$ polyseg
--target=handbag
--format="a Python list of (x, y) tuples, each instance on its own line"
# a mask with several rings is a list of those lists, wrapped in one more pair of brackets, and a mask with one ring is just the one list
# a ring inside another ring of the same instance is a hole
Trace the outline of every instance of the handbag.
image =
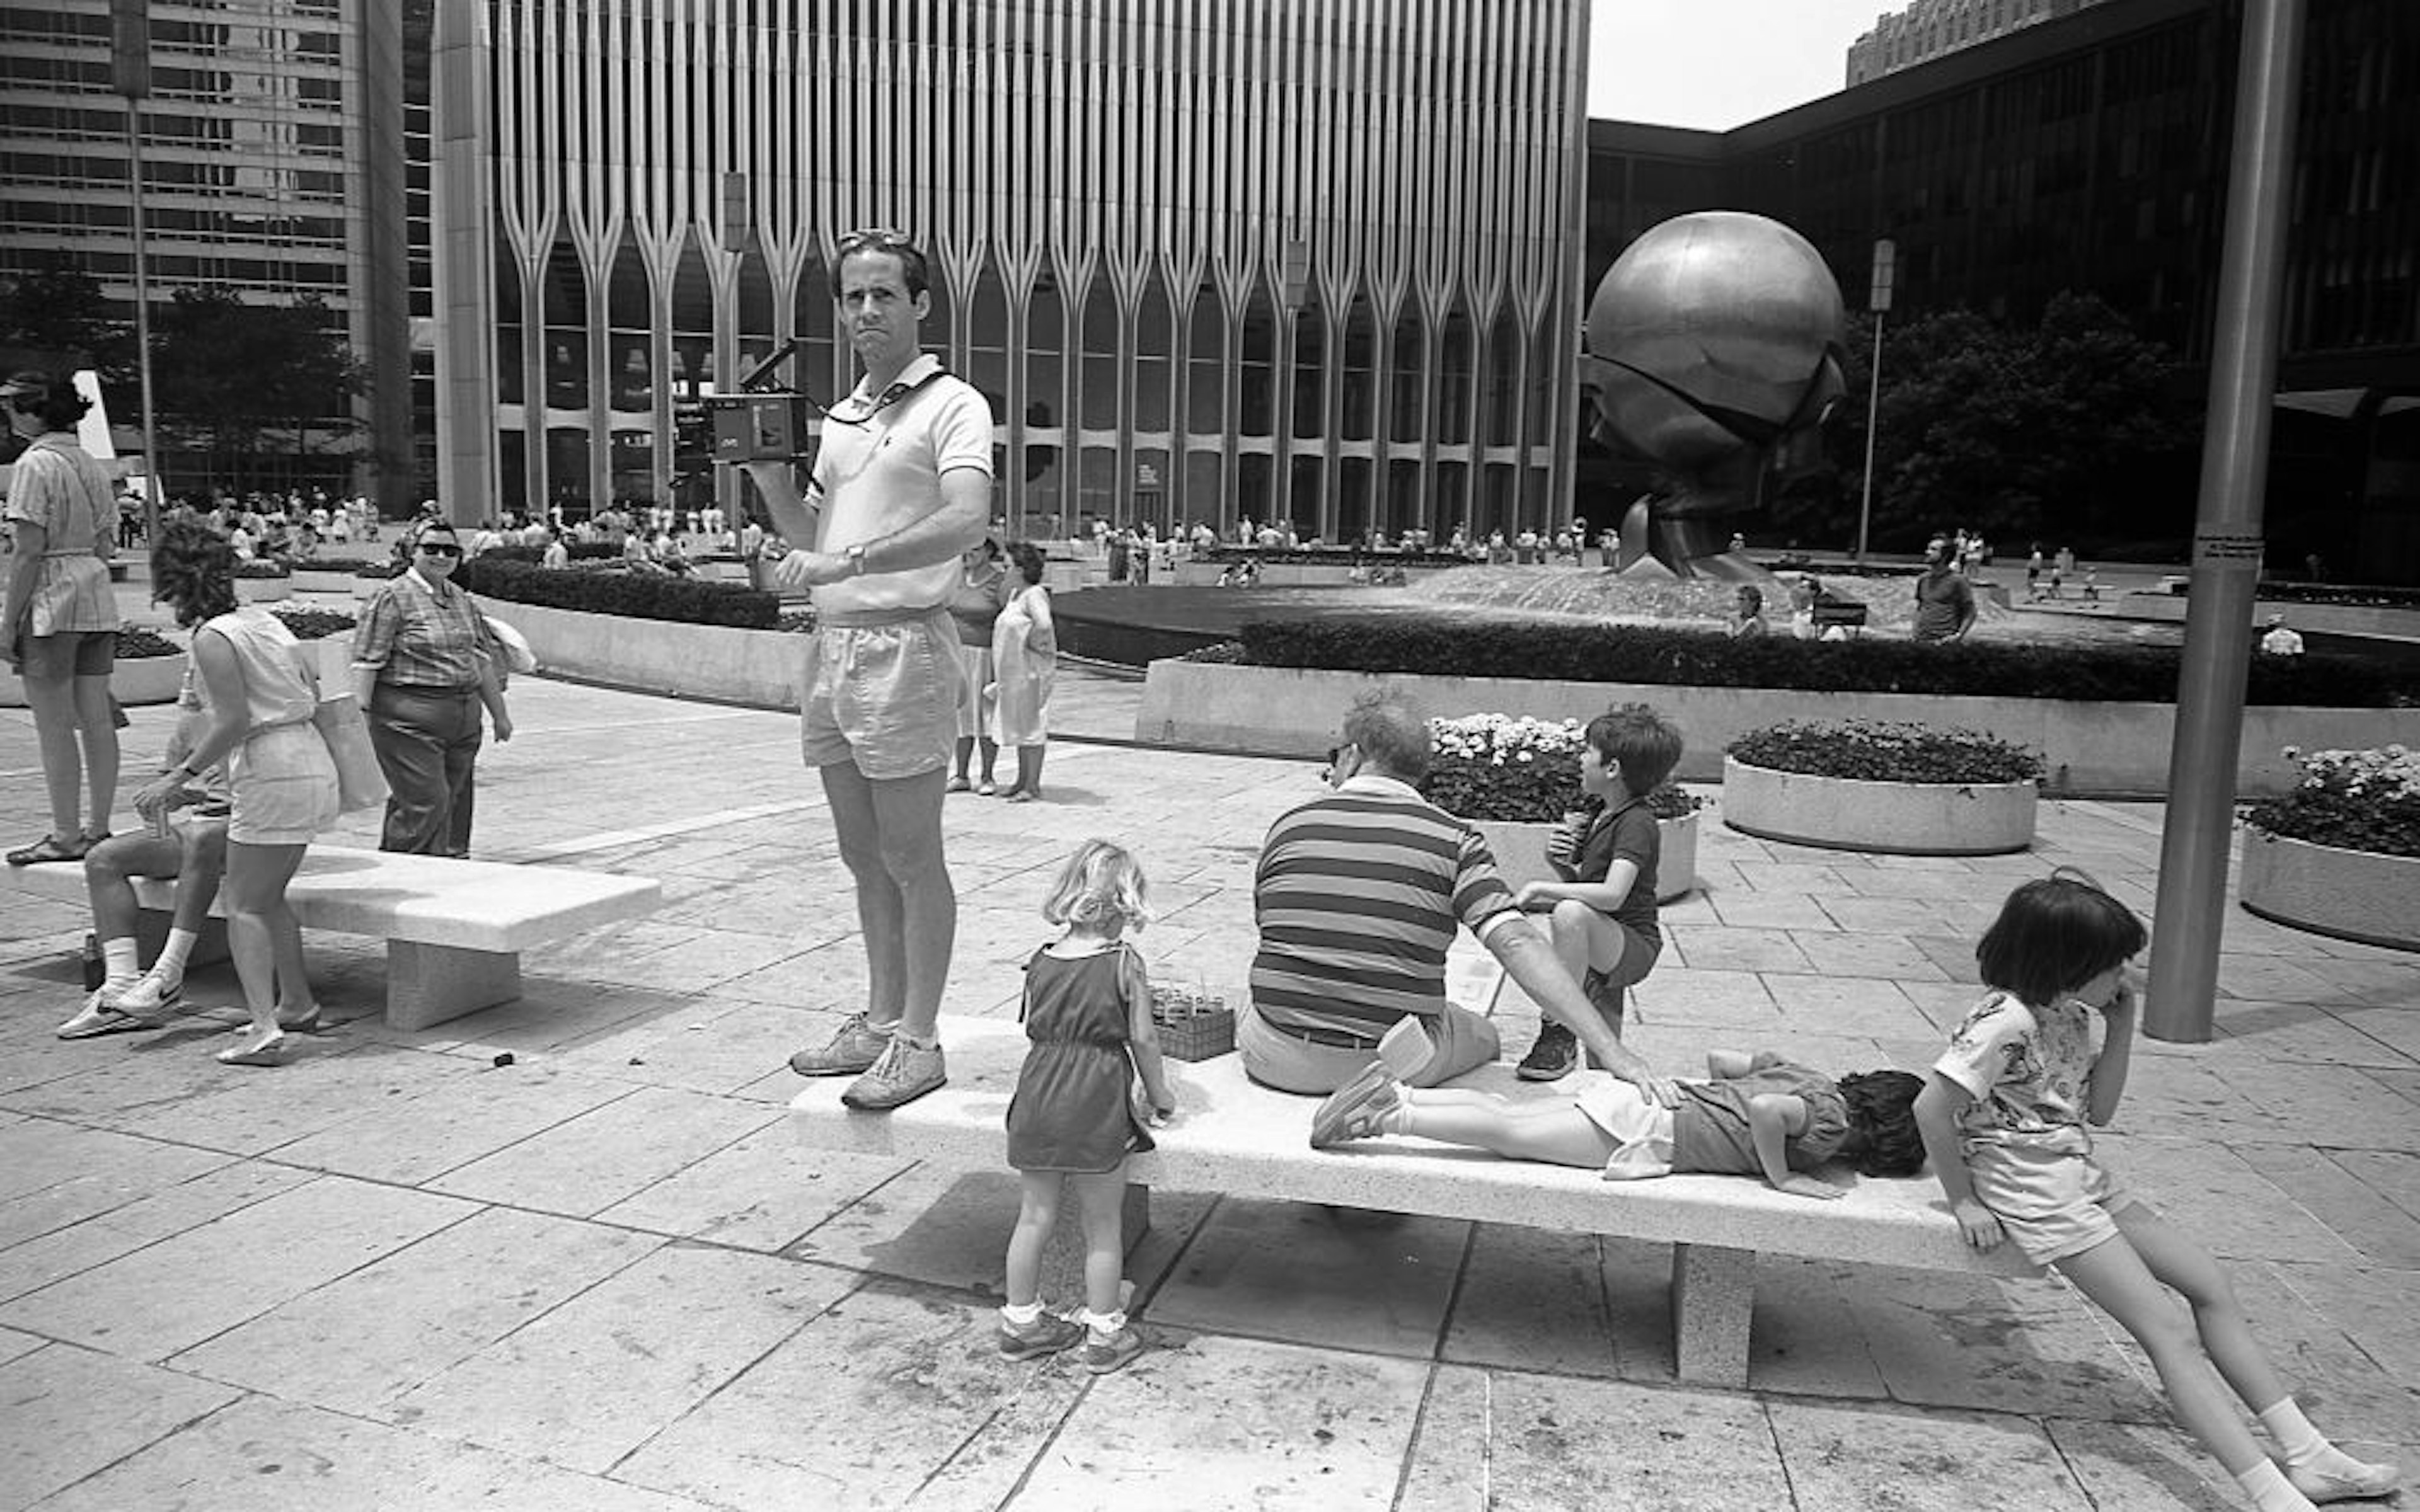
[(310, 720), (322, 738), (334, 761), (338, 779), (340, 811), (349, 813), (384, 804), (390, 790), (380, 765), (365, 719), (353, 695), (348, 693), (319, 700)]
[(482, 618), (487, 629), (504, 652), (509, 672), (523, 674), (535, 673), (538, 668), (538, 662), (532, 647), (521, 632), (508, 623), (482, 613)]

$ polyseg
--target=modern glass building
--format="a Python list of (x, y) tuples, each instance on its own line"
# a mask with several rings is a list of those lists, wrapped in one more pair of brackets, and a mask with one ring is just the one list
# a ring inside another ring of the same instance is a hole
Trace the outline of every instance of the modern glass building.
[(440, 492), (455, 513), (628, 498), (698, 500), (674, 452), (676, 407), (735, 381), (781, 342), (801, 341), (792, 376), (826, 401), (852, 381), (824, 261), (838, 235), (868, 224), (903, 228), (928, 249), (935, 274), (928, 342), (993, 400), (1005, 510), (1040, 522), (1293, 520), (1304, 535), (1545, 521), (1566, 509), (1579, 327), (1585, 0), (433, 0), (431, 145), (435, 411)]
[[(252, 301), (321, 297), (371, 370), (359, 408), (369, 459), (406, 455), (411, 427), (401, 366), (407, 347), (399, 120), (393, 86), (400, 69), (396, 8), (377, 0), (152, 0), (132, 11), (148, 16), (149, 89), (138, 108), (151, 299), (162, 302), (179, 287), (228, 288)], [(125, 319), (133, 317), (135, 267), (128, 106), (113, 74), (112, 0), (48, 0), (0, 6), (0, 277), (66, 267), (91, 274)]]
[[(1587, 277), (1597, 278), (1638, 231), (1675, 212), (1720, 207), (1760, 211), (1797, 227), (1822, 251), (1853, 303), (1867, 290), (1873, 241), (1887, 236), (1897, 246), (1896, 310), (1902, 313), (1961, 306), (2027, 323), (2061, 290), (2091, 291), (2184, 358), (2198, 393), (2214, 349), (2242, 0), (2108, 0), (1722, 133), (1591, 122)], [(2298, 563), (2308, 551), (2375, 581), (2420, 581), (2420, 8), (2406, 0), (2309, 0), (2297, 119), (2268, 524), (2273, 559)]]

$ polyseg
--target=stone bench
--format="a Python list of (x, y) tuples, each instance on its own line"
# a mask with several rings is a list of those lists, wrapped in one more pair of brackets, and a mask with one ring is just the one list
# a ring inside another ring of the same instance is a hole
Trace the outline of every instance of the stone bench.
[[(1181, 1110), (1176, 1126), (1156, 1134), (1158, 1149), (1129, 1161), (1128, 1243), (1146, 1223), (1150, 1186), (1633, 1238), (1673, 1245), (1670, 1288), (1679, 1380), (1734, 1388), (1745, 1384), (1756, 1257), (1766, 1254), (1992, 1274), (2030, 1274), (2011, 1244), (1983, 1256), (1966, 1246), (1932, 1179), (1870, 1180), (1835, 1171), (1854, 1186), (1837, 1202), (1787, 1196), (1750, 1178), (1685, 1175), (1638, 1182), (1607, 1182), (1592, 1171), (1526, 1163), (1408, 1138), (1363, 1142), (1326, 1151), (1311, 1150), (1307, 1137), (1315, 1100), (1273, 1091), (1248, 1080), (1237, 1054), (1198, 1063), (1168, 1062)], [(944, 1017), (940, 1026), (951, 1074), (947, 1087), (887, 1114), (854, 1113), (840, 1103), (845, 1078), (814, 1081), (790, 1103), (791, 1128), (808, 1147), (923, 1161), (946, 1168), (1007, 1170), (1003, 1119), (1026, 1041), (1014, 1021)], [(1501, 1062), (1453, 1084), (1526, 1097), (1555, 1097), (1555, 1089), (1520, 1082)]]
[[(523, 866), (314, 845), (308, 852), (287, 895), (303, 928), (387, 940), (386, 1024), (400, 1030), (419, 1029), (516, 998), (520, 994), (520, 951), (597, 926), (643, 916), (661, 906), (661, 883), (651, 879), (547, 866)], [(53, 864), (4, 869), (8, 881), (21, 890), (83, 904), (87, 897), (82, 867)], [(173, 879), (141, 879), (135, 894), (154, 930), (173, 905)], [(218, 959), (224, 947), (211, 939), (209, 956)], [(225, 918), (223, 891), (212, 914)]]

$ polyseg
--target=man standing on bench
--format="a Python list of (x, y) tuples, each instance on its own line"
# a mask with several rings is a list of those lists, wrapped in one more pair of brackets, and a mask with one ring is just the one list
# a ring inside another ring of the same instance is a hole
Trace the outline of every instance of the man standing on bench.
[(749, 469), (784, 537), (816, 544), (775, 562), (773, 578), (784, 589), (814, 588), (819, 628), (801, 691), (802, 757), (819, 772), (843, 860), (852, 875), (868, 958), (868, 1006), (847, 1020), (827, 1046), (800, 1050), (789, 1062), (800, 1075), (855, 1075), (842, 1101), (850, 1107), (884, 1112), (941, 1087), (947, 1077), (936, 1021), (954, 944), (955, 897), (943, 855), (942, 798), (957, 729), (958, 637), (946, 605), (959, 579), (961, 554), (982, 541), (991, 514), (993, 418), (982, 394), (921, 350), (920, 323), (929, 310), (927, 261), (899, 232), (868, 229), (839, 239), (832, 274), (842, 321), (864, 372), (861, 383), (826, 413), (808, 501), (800, 500), (788, 460), (751, 462)]
[(1445, 998), (1445, 961), (1458, 923), (1468, 926), (1519, 986), (1608, 1069), (1668, 1108), (1678, 1101), (1676, 1086), (1623, 1045), (1562, 967), (1546, 934), (1520, 912), (1481, 836), (1418, 794), (1433, 752), (1428, 720), (1401, 692), (1383, 688), (1356, 698), (1326, 775), (1333, 791), (1280, 817), (1265, 839), (1254, 879), (1260, 943), (1251, 974), (1251, 1004), (1237, 1021), (1237, 1046), (1249, 1077), (1282, 1091), (1328, 1094), (1371, 1068), (1390, 1027), (1415, 1019), (1435, 1047), (1422, 1065), (1390, 1067), (1398, 1078), (1415, 1087), (1433, 1087), (1497, 1059), (1501, 1043), (1492, 1022)]

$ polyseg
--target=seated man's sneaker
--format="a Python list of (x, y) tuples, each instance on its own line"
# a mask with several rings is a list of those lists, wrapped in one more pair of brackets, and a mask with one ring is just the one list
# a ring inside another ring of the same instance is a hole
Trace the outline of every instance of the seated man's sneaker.
[(2384, 1498), (2396, 1492), (2402, 1479), (2397, 1465), (2365, 1463), (2335, 1450), (2311, 1465), (2287, 1467), (2287, 1478), (2293, 1488), (2315, 1504), (2355, 1499)]
[(848, 1107), (865, 1111), (888, 1111), (932, 1091), (947, 1083), (943, 1052), (938, 1044), (928, 1047), (911, 1045), (905, 1037), (894, 1033), (873, 1065), (843, 1093), (842, 1102)]
[(1031, 1324), (1020, 1327), (1002, 1319), (1000, 1328), (999, 1349), (1001, 1355), (1010, 1360), (1022, 1361), (1063, 1352), (1085, 1341), (1090, 1332), (1084, 1325), (1046, 1311)]
[(168, 982), (157, 970), (147, 973), (120, 996), (115, 1006), (125, 1014), (162, 1023), (182, 1006), (182, 979)]
[(799, 1050), (787, 1062), (794, 1072), (804, 1076), (854, 1075), (865, 1072), (876, 1062), (892, 1039), (889, 1029), (872, 1026), (863, 1013), (850, 1014), (825, 1047)]
[(1537, 1041), (1516, 1067), (1516, 1075), (1522, 1080), (1553, 1081), (1570, 1073), (1578, 1064), (1578, 1045), (1572, 1030), (1549, 1018), (1542, 1024)]
[(1373, 1062), (1322, 1101), (1315, 1111), (1309, 1140), (1311, 1149), (1326, 1149), (1340, 1143), (1369, 1137), (1381, 1133), (1380, 1120), (1401, 1103), (1401, 1085), (1388, 1072), (1384, 1062)]

